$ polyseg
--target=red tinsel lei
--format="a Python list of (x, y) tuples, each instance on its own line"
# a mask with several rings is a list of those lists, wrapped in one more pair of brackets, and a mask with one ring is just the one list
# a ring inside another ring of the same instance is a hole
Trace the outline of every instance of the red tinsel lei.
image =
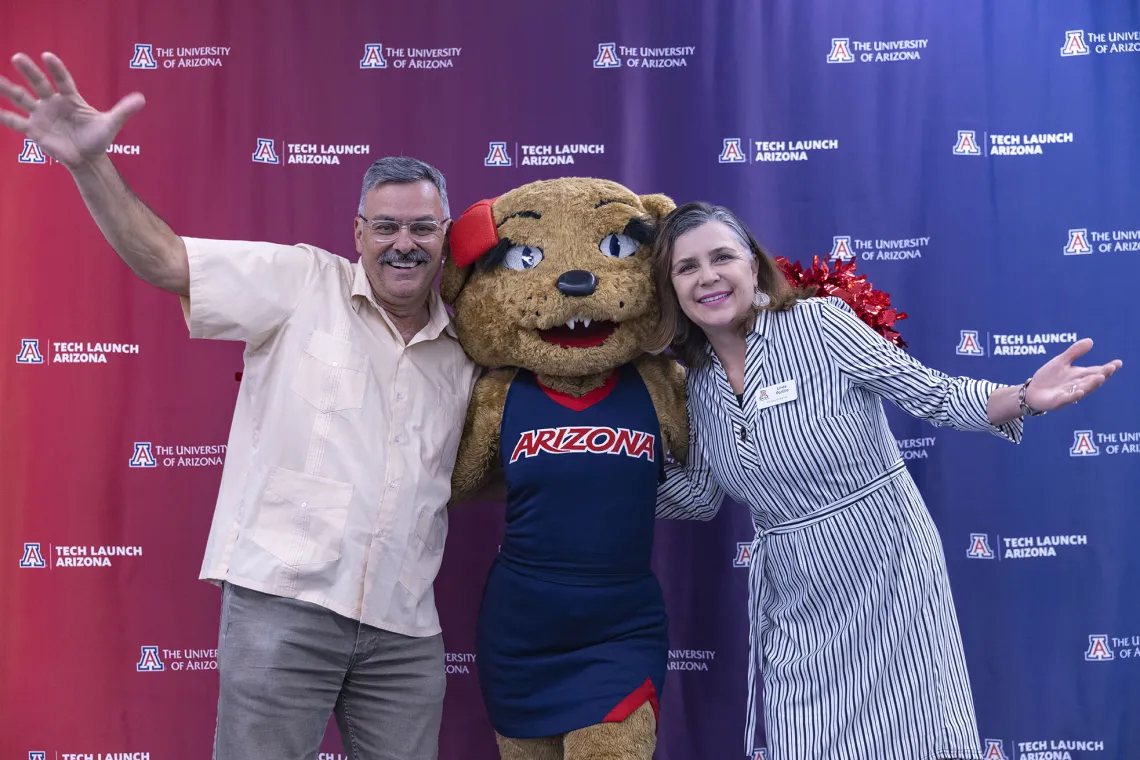
[(816, 254), (810, 268), (806, 269), (798, 262), (793, 263), (783, 256), (774, 258), (788, 279), (796, 288), (816, 288), (816, 297), (836, 296), (848, 303), (860, 318), (888, 341), (904, 349), (908, 345), (894, 328), (898, 321), (907, 318), (907, 314), (891, 307), (889, 294), (875, 289), (866, 280), (866, 274), (855, 275), (855, 260), (844, 263), (840, 261), (830, 265)]

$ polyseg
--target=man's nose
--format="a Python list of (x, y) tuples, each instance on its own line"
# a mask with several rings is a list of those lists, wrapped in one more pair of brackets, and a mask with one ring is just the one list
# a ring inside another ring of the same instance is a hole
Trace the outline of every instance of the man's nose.
[(392, 241), (391, 248), (399, 253), (407, 253), (419, 249), (419, 245), (412, 239), (410, 233), (406, 227), (401, 227), (397, 233), (397, 237)]

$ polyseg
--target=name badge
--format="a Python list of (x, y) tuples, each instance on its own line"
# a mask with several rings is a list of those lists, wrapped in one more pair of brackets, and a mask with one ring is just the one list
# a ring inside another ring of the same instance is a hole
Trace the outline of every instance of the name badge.
[(793, 400), (797, 398), (796, 383), (794, 380), (788, 380), (781, 383), (763, 388), (758, 391), (756, 398), (756, 405), (758, 409), (763, 409)]

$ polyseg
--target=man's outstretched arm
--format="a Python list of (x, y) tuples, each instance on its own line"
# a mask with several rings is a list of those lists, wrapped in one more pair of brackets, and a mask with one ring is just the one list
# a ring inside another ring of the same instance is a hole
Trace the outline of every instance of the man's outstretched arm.
[(184, 296), (189, 295), (189, 268), (186, 249), (182, 239), (132, 192), (107, 156), (106, 150), (127, 120), (146, 104), (141, 93), (130, 93), (107, 112), (97, 111), (83, 100), (62, 61), (52, 53), (44, 53), (42, 57), (51, 79), (26, 55), (21, 53), (12, 58), (13, 65), (23, 74), (32, 93), (0, 75), (0, 94), (26, 115), (0, 109), (0, 123), (31, 138), (43, 152), (62, 164), (70, 171), (93, 218), (108, 242), (128, 266), (143, 280), (159, 288)]

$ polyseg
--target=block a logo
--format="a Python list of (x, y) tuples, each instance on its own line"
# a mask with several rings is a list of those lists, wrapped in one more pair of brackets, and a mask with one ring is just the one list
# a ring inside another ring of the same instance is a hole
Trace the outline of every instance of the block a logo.
[(1088, 235), (1087, 228), (1068, 229), (1068, 241), (1064, 249), (1064, 255), (1075, 255), (1088, 254), (1092, 253), (1092, 248), (1088, 241)]
[(754, 749), (751, 756), (752, 760), (768, 760), (768, 756), (767, 749)]
[(958, 130), (958, 136), (953, 151), (954, 155), (965, 156), (976, 156), (981, 155), (981, 150), (977, 144), (975, 130)]
[(982, 755), (983, 760), (1009, 760), (1003, 749), (1003, 740), (985, 739)]
[(1114, 654), (1108, 643), (1108, 636), (1104, 634), (1089, 635), (1089, 646), (1085, 653), (1084, 657), (1086, 661), (1110, 661), (1114, 659)]
[(130, 468), (153, 468), (157, 466), (157, 461), (152, 452), (152, 442), (135, 442), (132, 456), (129, 461)]
[(389, 65), (382, 55), (382, 43), (367, 43), (365, 47), (364, 55), (359, 64), (361, 69), (385, 69)]
[(1061, 50), (1061, 57), (1069, 57), (1083, 55), (1089, 55), (1090, 51), (1084, 39), (1083, 31), (1079, 30), (1065, 31), (1065, 43)]
[(956, 348), (956, 354), (968, 356), (984, 356), (984, 352), (976, 330), (961, 330), (959, 343)]
[(43, 558), (39, 542), (29, 542), (24, 544), (23, 554), (18, 567), (25, 569), (42, 569), (46, 567), (46, 563)]
[(735, 568), (749, 567), (751, 558), (751, 542), (738, 542), (733, 564)]
[(1074, 432), (1074, 440), (1069, 452), (1070, 456), (1077, 457), (1097, 456), (1100, 452), (1093, 439), (1093, 431), (1089, 430), (1078, 430)]
[(42, 353), (40, 352), (38, 339), (30, 338), (23, 338), (21, 341), (21, 348), (16, 358), (16, 364), (44, 364), (44, 359)]
[(258, 138), (256, 149), (252, 157), (254, 162), (266, 164), (279, 164), (280, 162), (275, 150), (275, 141), (272, 139), (262, 138)]
[(853, 259), (854, 255), (851, 249), (851, 236), (833, 236), (833, 247), (830, 254), (832, 261), (842, 261), (846, 262)]
[(46, 752), (42, 751), (29, 751), (28, 756), (28, 760), (46, 760)]
[(153, 54), (152, 45), (136, 43), (134, 47), (134, 53), (129, 64), (129, 69), (137, 69), (152, 70), (157, 68), (157, 63)]
[(827, 57), (827, 63), (853, 63), (855, 59), (851, 51), (849, 38), (832, 38), (830, 51)]
[(746, 156), (741, 146), (741, 138), (725, 138), (723, 142), (722, 151), (718, 159), (719, 163), (742, 163), (747, 161)]
[(159, 656), (157, 646), (142, 646), (140, 659), (136, 666), (137, 672), (160, 672), (165, 670), (165, 665)]
[(26, 164), (46, 164), (46, 158), (39, 146), (33, 140), (25, 138), (21, 152), (18, 157), (18, 162)]
[(982, 533), (972, 533), (970, 536), (970, 545), (967, 553), (967, 557), (973, 559), (994, 559), (995, 555), (989, 545), (988, 540), (988, 534)]
[(616, 53), (616, 43), (599, 43), (598, 48), (598, 53), (593, 63), (593, 68), (604, 69), (617, 68), (621, 66), (621, 62)]
[(506, 142), (490, 142), (489, 147), (489, 152), (484, 161), (484, 166), (495, 167), (508, 167), (512, 165), (511, 159), (508, 153)]

